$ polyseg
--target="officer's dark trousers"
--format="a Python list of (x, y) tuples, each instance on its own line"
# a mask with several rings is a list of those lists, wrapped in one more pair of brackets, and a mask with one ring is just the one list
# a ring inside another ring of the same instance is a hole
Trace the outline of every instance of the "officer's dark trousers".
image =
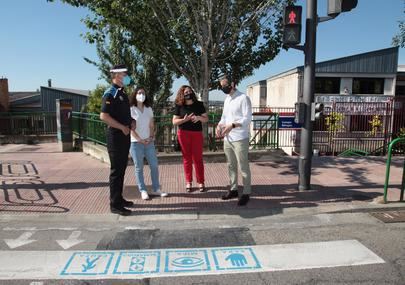
[(110, 175), (109, 179), (110, 187), (110, 206), (117, 208), (122, 207), (123, 199), (122, 194), (124, 181), (125, 171), (127, 166), (129, 150), (130, 146), (130, 136), (125, 136), (121, 130), (116, 129), (112, 128), (108, 128), (107, 133), (107, 147), (109, 155), (110, 161)]

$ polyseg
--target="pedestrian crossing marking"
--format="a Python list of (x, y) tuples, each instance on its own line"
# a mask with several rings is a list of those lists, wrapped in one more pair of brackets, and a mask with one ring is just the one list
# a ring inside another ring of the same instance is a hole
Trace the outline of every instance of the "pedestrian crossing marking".
[(135, 252), (131, 251), (127, 252), (120, 252), (114, 269), (113, 274), (147, 274), (158, 273), (160, 269), (161, 252), (157, 250), (153, 251), (141, 251)]
[(212, 251), (215, 264), (217, 270), (231, 270), (256, 269), (260, 269), (261, 265), (257, 258), (253, 249), (251, 248), (233, 248), (229, 249), (223, 248), (225, 249), (213, 249)]
[(113, 252), (75, 252), (68, 261), (66, 265), (60, 275), (105, 275), (108, 271), (113, 258), (115, 253)]
[[(112, 251), (0, 251), (0, 280), (29, 279), (33, 280), (66, 279), (136, 279), (160, 277), (224, 274), (294, 270), (347, 266), (353, 266), (386, 263), (380, 257), (356, 240), (346, 240), (342, 241), (334, 241), (290, 244), (262, 245), (235, 247), (178, 249), (134, 250)], [(44, 261), (38, 265), (38, 260)]]

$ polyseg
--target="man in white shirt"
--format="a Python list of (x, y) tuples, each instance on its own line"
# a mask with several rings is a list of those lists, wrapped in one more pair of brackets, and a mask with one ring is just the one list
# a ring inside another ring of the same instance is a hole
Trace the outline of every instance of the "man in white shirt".
[(249, 132), (252, 115), (252, 110), (250, 98), (236, 89), (235, 84), (228, 76), (224, 76), (220, 81), (222, 91), (227, 95), (224, 104), (222, 116), (216, 130), (216, 137), (224, 137), (224, 150), (228, 165), (230, 184), (230, 190), (221, 199), (226, 200), (238, 197), (238, 164), (239, 166), (243, 180), (243, 191), (242, 195), (238, 200), (238, 205), (243, 206), (248, 203), (251, 192), (251, 175), (248, 156), (249, 146)]

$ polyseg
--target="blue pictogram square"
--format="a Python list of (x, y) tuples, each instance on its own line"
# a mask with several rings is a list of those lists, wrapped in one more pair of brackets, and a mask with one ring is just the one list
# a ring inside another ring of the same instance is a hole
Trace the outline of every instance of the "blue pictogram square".
[(170, 250), (166, 251), (165, 266), (165, 272), (195, 272), (210, 271), (211, 269), (208, 258), (207, 250), (196, 250), (190, 249), (192, 250)]
[(145, 274), (158, 273), (160, 268), (160, 258), (161, 254), (159, 250), (155, 251), (144, 251), (124, 252), (120, 252), (117, 262), (115, 266), (113, 274)]
[(107, 274), (114, 255), (114, 252), (76, 252), (73, 253), (60, 275), (81, 275), (85, 276), (90, 275), (105, 275)]
[(217, 270), (230, 270), (251, 269), (260, 269), (261, 267), (260, 263), (255, 254), (253, 248), (222, 248), (220, 249), (212, 249), (212, 254), (214, 259), (215, 265)]

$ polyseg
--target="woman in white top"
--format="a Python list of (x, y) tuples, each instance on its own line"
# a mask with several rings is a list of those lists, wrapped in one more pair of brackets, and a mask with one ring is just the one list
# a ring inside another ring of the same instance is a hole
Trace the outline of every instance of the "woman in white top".
[(154, 142), (154, 126), (153, 113), (149, 98), (146, 96), (145, 91), (142, 87), (138, 87), (131, 95), (129, 99), (131, 107), (131, 116), (136, 122), (136, 129), (131, 131), (131, 144), (130, 151), (135, 167), (135, 174), (138, 186), (142, 199), (148, 200), (149, 196), (145, 185), (143, 172), (144, 158), (146, 158), (150, 167), (151, 173), (153, 193), (150, 194), (166, 197), (168, 193), (161, 192), (160, 188), (159, 179), (158, 162)]

